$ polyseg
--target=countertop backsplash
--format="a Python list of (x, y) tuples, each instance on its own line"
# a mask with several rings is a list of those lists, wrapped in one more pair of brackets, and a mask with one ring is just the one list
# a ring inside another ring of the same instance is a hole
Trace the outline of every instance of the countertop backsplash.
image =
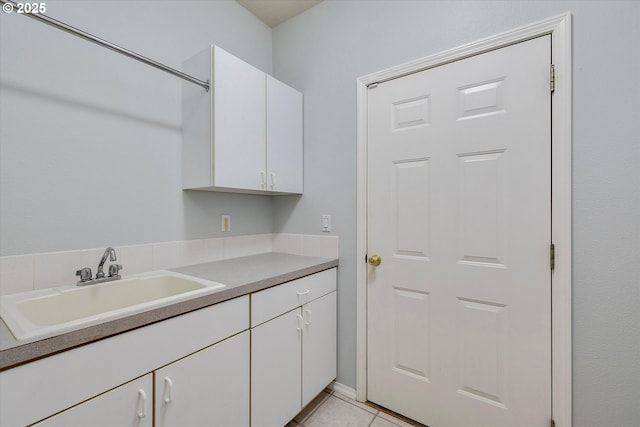
[[(326, 258), (339, 258), (338, 236), (304, 235), (300, 234), (274, 233), (216, 238), (165, 242), (114, 247), (117, 254), (117, 262), (123, 266), (121, 273), (124, 277), (142, 272), (172, 268), (268, 252), (277, 252)], [(0, 296), (76, 283), (78, 279), (75, 275), (76, 271), (83, 267), (90, 267), (94, 273), (105, 248), (95, 248), (69, 251), (42, 253), (0, 257)]]

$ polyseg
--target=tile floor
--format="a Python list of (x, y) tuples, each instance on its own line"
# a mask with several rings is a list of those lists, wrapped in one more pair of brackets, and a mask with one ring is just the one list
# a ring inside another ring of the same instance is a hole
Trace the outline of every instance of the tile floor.
[(368, 405), (355, 401), (340, 393), (326, 389), (317, 397), (285, 427), (414, 427), (423, 425), (417, 423), (404, 421)]

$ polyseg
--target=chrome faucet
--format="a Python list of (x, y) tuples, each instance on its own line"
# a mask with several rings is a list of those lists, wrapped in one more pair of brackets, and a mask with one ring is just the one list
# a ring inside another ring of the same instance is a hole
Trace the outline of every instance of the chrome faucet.
[(76, 282), (78, 286), (106, 282), (120, 279), (119, 271), (123, 268), (121, 264), (113, 264), (109, 265), (109, 275), (105, 278), (104, 265), (108, 257), (112, 262), (117, 260), (116, 253), (112, 247), (107, 247), (99, 263), (95, 279), (92, 279), (92, 274), (91, 269), (86, 267), (76, 271), (76, 275), (80, 277), (80, 281)]
[(103, 268), (105, 263), (107, 259), (107, 257), (109, 257), (111, 262), (116, 261), (117, 257), (116, 256), (115, 250), (111, 247), (107, 247), (104, 253), (103, 254), (98, 266), (98, 271), (96, 275), (96, 279), (104, 278), (105, 274)]

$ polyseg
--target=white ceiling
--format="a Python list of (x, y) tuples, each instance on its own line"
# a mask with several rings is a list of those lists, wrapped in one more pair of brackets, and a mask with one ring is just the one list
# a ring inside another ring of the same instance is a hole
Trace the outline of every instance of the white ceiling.
[(238, 3), (247, 9), (266, 24), (272, 28), (314, 6), (323, 0), (237, 0)]

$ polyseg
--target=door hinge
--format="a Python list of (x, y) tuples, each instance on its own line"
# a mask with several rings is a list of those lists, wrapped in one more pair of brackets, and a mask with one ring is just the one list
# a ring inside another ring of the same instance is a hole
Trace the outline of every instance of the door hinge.
[(550, 427), (556, 427), (556, 425), (555, 420), (552, 419), (550, 423)]
[(551, 64), (550, 69), (550, 92), (553, 93), (554, 93), (555, 89), (555, 69), (554, 64)]
[(555, 246), (552, 242), (550, 245), (550, 269), (553, 271), (555, 268)]

